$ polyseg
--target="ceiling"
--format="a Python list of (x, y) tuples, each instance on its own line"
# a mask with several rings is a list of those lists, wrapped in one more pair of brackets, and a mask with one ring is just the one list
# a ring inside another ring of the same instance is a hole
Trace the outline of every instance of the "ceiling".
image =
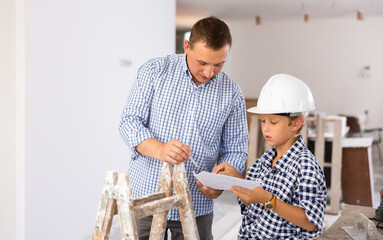
[(253, 19), (258, 15), (264, 20), (276, 20), (303, 19), (303, 15), (306, 13), (310, 15), (310, 19), (330, 18), (349, 17), (356, 16), (356, 11), (361, 11), (365, 18), (372, 16), (383, 15), (383, 0), (176, 0), (177, 8), (177, 21), (188, 21), (193, 22), (201, 17), (212, 15), (228, 20)]

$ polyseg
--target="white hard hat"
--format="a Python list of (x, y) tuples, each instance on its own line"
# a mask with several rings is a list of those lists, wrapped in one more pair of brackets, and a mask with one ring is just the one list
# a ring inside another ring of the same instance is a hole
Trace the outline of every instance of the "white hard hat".
[(310, 89), (304, 82), (297, 78), (293, 76), (286, 74), (278, 74), (271, 77), (268, 81), (263, 87), (260, 93), (256, 107), (253, 107), (247, 110), (248, 112), (262, 114), (280, 114), (290, 116), (294, 116), (303, 115), (308, 112), (314, 110), (315, 108), (314, 100)]

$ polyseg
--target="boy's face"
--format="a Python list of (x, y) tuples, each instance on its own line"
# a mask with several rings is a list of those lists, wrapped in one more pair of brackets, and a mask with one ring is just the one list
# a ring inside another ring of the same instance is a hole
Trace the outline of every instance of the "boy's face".
[(278, 147), (285, 146), (289, 149), (295, 141), (295, 136), (302, 123), (299, 119), (290, 121), (288, 117), (270, 114), (262, 114), (261, 116), (262, 128), (262, 132), (265, 139), (270, 146), (276, 146)]

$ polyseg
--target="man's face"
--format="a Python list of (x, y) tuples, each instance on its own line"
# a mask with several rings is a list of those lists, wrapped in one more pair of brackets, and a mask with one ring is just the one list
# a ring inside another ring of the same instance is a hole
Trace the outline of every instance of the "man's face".
[(187, 61), (188, 67), (192, 75), (192, 78), (196, 85), (198, 86), (203, 83), (209, 82), (213, 78), (221, 71), (224, 64), (228, 55), (230, 48), (229, 44), (218, 50), (214, 50), (210, 48), (206, 47), (205, 42), (198, 42), (194, 44), (193, 49), (190, 48), (189, 42), (185, 39), (185, 45), (184, 49), (187, 56)]

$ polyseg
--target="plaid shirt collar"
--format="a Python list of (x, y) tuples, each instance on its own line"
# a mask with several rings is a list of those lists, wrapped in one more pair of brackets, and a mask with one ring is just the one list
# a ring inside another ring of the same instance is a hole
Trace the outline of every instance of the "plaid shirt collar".
[(279, 171), (280, 170), (285, 169), (289, 166), (291, 161), (295, 161), (298, 157), (298, 153), (304, 148), (305, 148), (305, 143), (303, 139), (302, 135), (300, 135), (299, 139), (295, 142), (285, 154), (278, 160), (274, 166), (275, 167), (272, 167), (272, 163), (277, 153), (276, 147), (275, 146), (262, 156), (263, 159), (262, 164), (267, 167), (270, 168), (274, 168)]

